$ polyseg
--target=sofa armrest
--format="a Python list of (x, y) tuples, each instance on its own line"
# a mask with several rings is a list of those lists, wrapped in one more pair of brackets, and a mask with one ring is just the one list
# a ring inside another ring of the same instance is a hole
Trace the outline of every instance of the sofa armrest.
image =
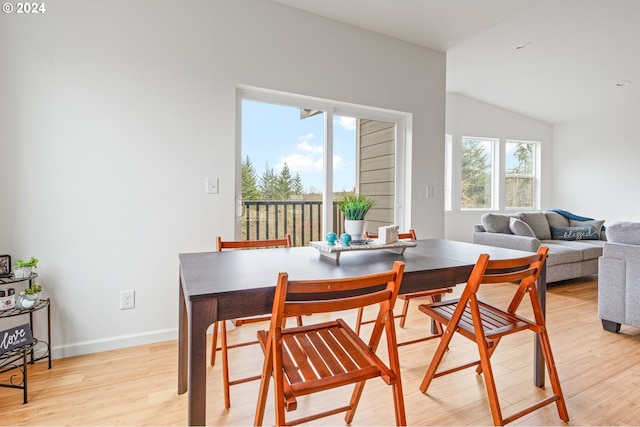
[(640, 246), (605, 242), (603, 246), (603, 255), (599, 260), (598, 293), (598, 309), (600, 318), (614, 322), (640, 327)]
[(540, 240), (534, 237), (522, 236), (504, 233), (476, 232), (473, 235), (473, 243), (518, 250), (536, 252), (541, 244)]

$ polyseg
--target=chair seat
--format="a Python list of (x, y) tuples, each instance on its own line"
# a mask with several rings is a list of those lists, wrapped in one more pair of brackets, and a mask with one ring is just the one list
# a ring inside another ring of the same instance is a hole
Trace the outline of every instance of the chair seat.
[[(282, 333), (283, 353), (283, 363), (285, 382), (285, 393), (288, 411), (296, 409), (295, 396), (301, 396), (329, 388), (338, 387), (381, 376), (385, 383), (390, 384), (395, 383), (395, 374), (389, 370), (384, 368), (384, 364), (370, 348), (366, 346), (350, 327), (341, 318), (337, 320), (314, 325), (291, 328)], [(267, 331), (258, 331), (258, 338), (262, 347), (266, 349)]]
[[(534, 332), (538, 332), (540, 328), (534, 323), (528, 321), (514, 314), (509, 313), (496, 307), (478, 300), (478, 306), (481, 317), (481, 322), (488, 348), (493, 347), (495, 338), (531, 328)], [(440, 323), (445, 324), (449, 323), (458, 304), (459, 299), (455, 299), (431, 304), (423, 304), (419, 305), (418, 309)], [(475, 340), (475, 334), (474, 325), (470, 308), (466, 306), (459, 323), (457, 331), (470, 340)]]

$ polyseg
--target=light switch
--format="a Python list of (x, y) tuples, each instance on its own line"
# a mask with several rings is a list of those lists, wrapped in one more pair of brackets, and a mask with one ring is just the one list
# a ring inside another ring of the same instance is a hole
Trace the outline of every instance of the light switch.
[(207, 177), (206, 180), (206, 194), (217, 194), (219, 193), (218, 184), (218, 178), (216, 177)]
[(426, 196), (427, 198), (431, 198), (434, 197), (433, 192), (433, 185), (427, 185), (426, 188)]

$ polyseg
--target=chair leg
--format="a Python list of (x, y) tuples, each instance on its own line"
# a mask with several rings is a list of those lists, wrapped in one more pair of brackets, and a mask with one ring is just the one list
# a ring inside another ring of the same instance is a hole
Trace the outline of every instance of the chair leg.
[(224, 396), (225, 406), (228, 410), (230, 407), (230, 395), (229, 374), (228, 359), (227, 336), (226, 325), (225, 321), (222, 321), (220, 326), (221, 338), (221, 345), (222, 367), (223, 378)]
[(546, 363), (548, 373), (554, 394), (560, 398), (556, 402), (556, 404), (559, 416), (563, 421), (567, 422), (569, 421), (569, 417), (559, 379), (548, 336), (546, 330), (543, 330), (538, 336)]
[(399, 325), (402, 328), (404, 328), (405, 323), (407, 316), (410, 301), (410, 297), (406, 297), (403, 306), (402, 312), (400, 316), (401, 318)]
[(433, 356), (419, 389), (423, 393), (425, 393), (434, 377), (439, 366), (447, 350), (453, 334), (453, 331), (449, 331), (448, 327), (443, 334), (437, 349)]
[(264, 415), (269, 387), (273, 371), (273, 363), (271, 347), (269, 343), (265, 343), (265, 357), (263, 365), (262, 376), (260, 385), (258, 398), (254, 421), (254, 426), (261, 426), (263, 423)]
[(215, 322), (214, 325), (213, 329), (212, 344), (211, 346), (212, 348), (210, 360), (210, 365), (213, 366), (215, 365), (215, 361), (217, 350), (217, 343), (218, 327), (218, 323), (220, 322)]
[(362, 307), (361, 307), (357, 309), (359, 310), (358, 311), (356, 320), (355, 333), (359, 335), (360, 333), (360, 329), (362, 321), (363, 315), (363, 311), (364, 311)]
[(501, 426), (505, 424), (502, 415), (499, 403), (497, 391), (495, 382), (490, 362), (490, 354), (484, 339), (478, 341), (478, 348), (480, 356), (480, 365), (484, 374), (484, 380), (489, 402), (493, 421), (495, 426)]
[[(488, 349), (488, 358), (490, 359), (492, 355), (495, 351), (502, 337), (498, 337), (493, 340), (493, 345), (492, 347)], [(479, 375), (482, 374), (482, 366), (483, 365), (479, 364), (476, 369), (476, 373)]]

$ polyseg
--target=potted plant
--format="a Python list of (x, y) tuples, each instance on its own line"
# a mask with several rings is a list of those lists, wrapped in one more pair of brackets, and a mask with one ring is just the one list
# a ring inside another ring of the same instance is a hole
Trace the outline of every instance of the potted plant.
[(37, 268), (37, 264), (40, 261), (32, 256), (28, 261), (21, 260), (21, 259), (17, 260), (15, 264), (13, 273), (15, 278), (30, 278), (33, 268)]
[(40, 294), (42, 290), (42, 285), (33, 282), (32, 286), (26, 288), (18, 297), (16, 303), (16, 308), (21, 309), (27, 309), (31, 308), (38, 302), (40, 298)]
[(351, 235), (353, 241), (357, 241), (362, 240), (363, 236), (365, 223), (364, 219), (370, 208), (375, 205), (375, 200), (369, 197), (358, 194), (356, 195), (344, 195), (342, 199), (338, 204), (340, 210), (344, 213), (345, 219), (345, 232)]

